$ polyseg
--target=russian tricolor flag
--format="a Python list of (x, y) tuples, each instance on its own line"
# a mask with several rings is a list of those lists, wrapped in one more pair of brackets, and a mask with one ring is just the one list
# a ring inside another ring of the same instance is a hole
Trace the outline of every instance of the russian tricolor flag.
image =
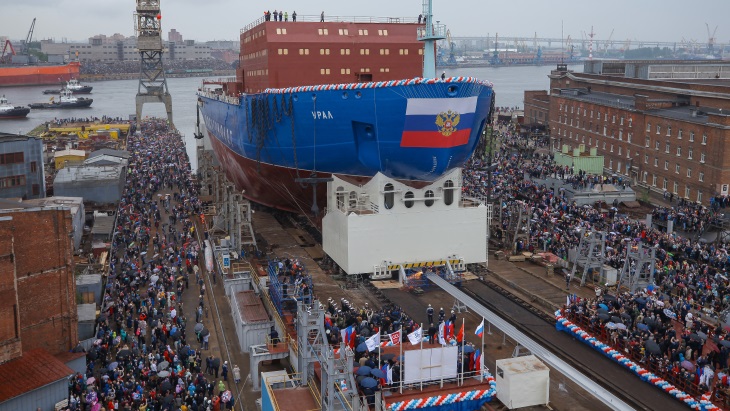
[(418, 98), (408, 99), (404, 128), (401, 141), (401, 147), (428, 148), (449, 148), (464, 145), (468, 143), (477, 103), (477, 96), (462, 98)]
[(484, 319), (482, 319), (482, 321), (475, 331), (475, 334), (481, 338), (483, 336), (484, 330)]

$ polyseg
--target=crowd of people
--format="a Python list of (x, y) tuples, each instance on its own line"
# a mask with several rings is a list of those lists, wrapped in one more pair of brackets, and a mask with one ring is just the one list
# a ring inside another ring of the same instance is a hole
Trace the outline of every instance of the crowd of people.
[[(190, 164), (180, 135), (169, 131), (164, 120), (145, 121), (141, 133), (129, 135), (128, 146), (130, 153), (126, 187), (118, 209), (101, 312), (96, 325), (96, 339), (87, 351), (87, 369), (69, 380), (69, 410), (185, 410), (208, 411), (220, 407), (232, 408), (235, 400), (226, 386), (229, 371), (240, 380), (240, 370), (224, 362), (220, 380), (219, 375), (220, 360), (204, 354), (206, 331), (201, 323), (193, 327), (187, 316), (195, 312), (196, 321), (202, 321), (201, 315), (209, 297), (206, 293), (202, 270), (197, 269), (202, 252), (196, 235), (193, 217), (200, 212), (201, 206), (197, 196), (198, 190), (190, 176)], [(197, 307), (184, 306), (182, 298), (185, 293), (198, 293)]]
[(63, 126), (76, 123), (97, 123), (106, 124), (119, 123), (123, 123), (126, 121), (118, 116), (107, 116), (105, 115), (101, 117), (77, 117), (59, 118), (55, 118), (47, 122), (46, 125), (47, 127), (58, 126)]
[[(586, 190), (595, 189), (597, 184), (612, 184), (620, 188), (628, 182), (615, 177), (593, 176), (557, 164), (547, 155), (535, 154), (522, 149), (525, 137), (519, 136), (510, 126), (501, 125), (497, 136), (501, 143), (492, 155), (492, 178), (489, 182), (485, 157), (475, 158), (464, 171), (463, 189), (466, 195), (485, 197), (488, 192), (507, 211), (510, 204), (520, 204), (531, 217), (530, 243), (518, 245), (517, 250), (539, 251), (543, 249), (567, 260), (569, 250), (576, 248), (582, 235), (592, 230), (606, 232), (606, 264), (619, 269), (624, 266), (627, 249), (642, 245), (656, 249), (654, 285), (635, 294), (623, 293), (615, 297), (599, 291), (601, 296), (589, 301), (575, 301), (569, 309), (604, 327), (609, 324), (611, 328), (606, 334), (613, 344), (621, 344), (641, 350), (644, 360), (683, 377), (704, 389), (714, 385), (713, 375), (723, 377), (717, 380), (726, 386), (729, 372), (727, 360), (730, 353), (730, 338), (727, 334), (724, 313), (730, 306), (730, 281), (726, 271), (730, 268), (730, 257), (725, 244), (696, 241), (697, 235), (708, 226), (718, 210), (728, 205), (727, 197), (713, 197), (710, 207), (688, 203), (655, 208), (652, 214), (655, 221), (662, 223), (672, 219), (676, 231), (695, 234), (690, 238), (675, 233), (669, 234), (660, 227), (647, 226), (644, 220), (635, 220), (614, 210), (596, 206), (578, 206), (568, 198), (563, 190), (556, 190), (538, 181), (547, 177), (563, 180), (578, 189)], [(509, 215), (503, 215), (502, 229), (507, 229)]]

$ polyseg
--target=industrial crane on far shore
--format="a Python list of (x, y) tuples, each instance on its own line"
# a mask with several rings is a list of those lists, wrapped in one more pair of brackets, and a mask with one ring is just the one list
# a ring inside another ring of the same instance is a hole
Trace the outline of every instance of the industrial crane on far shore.
[(717, 25), (711, 34), (710, 29), (710, 27), (708, 23), (705, 23), (706, 25), (708, 37), (707, 49), (709, 54), (713, 54), (714, 52), (714, 47), (716, 39), (716, 32), (718, 28), (718, 26)]

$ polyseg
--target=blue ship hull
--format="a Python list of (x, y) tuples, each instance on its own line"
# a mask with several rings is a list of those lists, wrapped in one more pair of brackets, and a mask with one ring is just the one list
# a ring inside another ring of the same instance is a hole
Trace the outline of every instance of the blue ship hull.
[(205, 91), (199, 92), (200, 108), (216, 155), (228, 176), (251, 200), (275, 207), (305, 213), (312, 201), (311, 187), (304, 187), (293, 181), (299, 177), (336, 175), (365, 182), (378, 172), (402, 181), (433, 181), (451, 169), (462, 166), (474, 151), (494, 105), (492, 84), (471, 78), (456, 77), (443, 80), (418, 79), (377, 83), (366, 83), (274, 89), (262, 93), (228, 97)]

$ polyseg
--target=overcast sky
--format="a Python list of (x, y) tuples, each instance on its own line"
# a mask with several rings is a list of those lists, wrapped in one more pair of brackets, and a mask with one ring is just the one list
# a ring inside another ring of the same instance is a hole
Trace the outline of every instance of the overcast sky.
[[(716, 37), (718, 43), (728, 43), (730, 39), (730, 0), (622, 0), (600, 1), (592, 0), (572, 1), (536, 0), (434, 0), (434, 18), (448, 25), (453, 36), (494, 36), (495, 31), (501, 36), (519, 36), (560, 37), (562, 20), (565, 34), (580, 39), (581, 31), (590, 32), (592, 25), (598, 39), (606, 39), (614, 29), (613, 39), (618, 42), (628, 39), (678, 41), (683, 38), (707, 42), (706, 22), (713, 29), (718, 26)], [(318, 15), (322, 10), (327, 15), (349, 16), (416, 17), (421, 11), (421, 0), (370, 0), (364, 1), (342, 0), (279, 0), (270, 2), (245, 0), (162, 0), (162, 25), (166, 40), (168, 30), (175, 27), (186, 39), (203, 40), (233, 40), (238, 38), (240, 28), (260, 17), (265, 9), (275, 10), (297, 11), (298, 15)], [(53, 39), (85, 40), (92, 35), (121, 33), (128, 36), (133, 34), (133, 14), (136, 4), (135, 0), (2, 0), (3, 6), (0, 15), (0, 34), (15, 39), (25, 38), (33, 17), (37, 18), (33, 39)]]

